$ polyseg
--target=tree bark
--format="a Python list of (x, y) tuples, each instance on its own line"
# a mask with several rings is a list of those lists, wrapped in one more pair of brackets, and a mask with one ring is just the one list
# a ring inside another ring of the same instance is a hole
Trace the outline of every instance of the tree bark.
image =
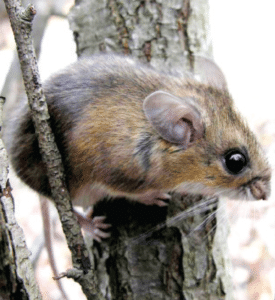
[[(131, 203), (124, 199), (115, 199), (111, 202), (100, 202), (94, 209), (94, 214), (107, 216), (107, 222), (113, 225), (112, 236), (109, 240), (99, 244), (95, 242), (93, 248), (96, 270), (102, 292), (106, 299), (197, 299), (232, 299), (232, 288), (228, 270), (229, 266), (226, 247), (227, 223), (220, 221), (223, 207), (219, 205), (218, 199), (206, 208), (209, 199), (191, 195), (183, 196), (175, 194), (167, 208), (152, 207)], [(193, 71), (193, 60), (195, 55), (211, 56), (211, 44), (209, 36), (208, 13), (208, 0), (155, 0), (147, 1), (107, 0), (103, 1), (91, 0), (77, 0), (69, 18), (77, 46), (78, 56), (87, 56), (101, 51), (122, 53), (134, 56), (160, 70), (169, 70), (183, 74)], [(197, 210), (184, 217), (173, 217), (197, 205)]]
[[(49, 18), (53, 15), (62, 15), (62, 11), (60, 6), (62, 5), (64, 0), (58, 2), (51, 0), (33, 0), (32, 3), (37, 10), (37, 14), (34, 20), (33, 30), (32, 32), (34, 48), (36, 55), (37, 59), (39, 59), (42, 41), (44, 34)], [(4, 116), (9, 114), (10, 110), (13, 109), (16, 104), (23, 96), (22, 96), (25, 92), (23, 84), (19, 61), (18, 56), (15, 49), (14, 52), (14, 56), (8, 73), (5, 80), (1, 93), (2, 96), (6, 97), (8, 100), (4, 108)], [(30, 1), (26, 0), (22, 0), (22, 4), (25, 8)], [(5, 10), (4, 2), (0, 9), (1, 12), (2, 6), (5, 12)], [(64, 18), (66, 16), (63, 14)]]
[[(42, 299), (38, 287), (36, 283), (34, 274), (30, 259), (29, 260), (30, 253), (27, 248), (23, 231), (16, 222), (14, 214), (14, 202), (11, 193), (11, 188), (8, 179), (8, 157), (2, 141), (0, 138), (0, 191), (1, 195), (0, 204), (0, 261), (0, 299), (6, 300), (21, 299)], [(1, 96), (0, 99), (0, 131), (2, 127), (2, 115), (4, 100)]]

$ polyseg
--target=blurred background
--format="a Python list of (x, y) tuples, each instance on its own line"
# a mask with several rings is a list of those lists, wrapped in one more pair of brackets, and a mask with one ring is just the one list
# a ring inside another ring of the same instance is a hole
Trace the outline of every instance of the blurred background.
[[(274, 35), (275, 25), (274, 11), (275, 5), (274, 0), (209, 0), (210, 6), (210, 24), (214, 58), (225, 74), (229, 88), (237, 106), (259, 138), (268, 156), (273, 169), (275, 165), (275, 95), (274, 91), (275, 49)], [(234, 295), (236, 300), (274, 300), (275, 290), (275, 209), (273, 193), (269, 201), (252, 202), (248, 203), (237, 201), (222, 200), (227, 209), (227, 214), (224, 218), (230, 221), (230, 235), (228, 241), (228, 245), (232, 262), (232, 274), (234, 286)], [(45, 30), (42, 41), (41, 46), (37, 46), (40, 53), (39, 63), (40, 73), (43, 80), (56, 71), (76, 60), (75, 46), (66, 15), (73, 4), (72, 0), (57, 1), (54, 6), (55, 16), (50, 16), (44, 1), (37, 0), (36, 9), (46, 13), (40, 24), (45, 24)], [(16, 212), (17, 218), (25, 233), (28, 246), (34, 254), (43, 243), (42, 223), (40, 213), (40, 207), (37, 195), (27, 188), (16, 178), (11, 170), (11, 182), (16, 203)], [(5, 83), (6, 77), (13, 61), (15, 46), (9, 22), (5, 14), (4, 3), (0, 2), (0, 88), (4, 97)], [(48, 261), (46, 252), (44, 248), (37, 260), (36, 274), (44, 299), (62, 299), (54, 281)], [(59, 271), (62, 272), (70, 267), (70, 257), (54, 210), (51, 206), (51, 212), (55, 221), (54, 231), (55, 243), (54, 249)], [(69, 299), (84, 299), (78, 285), (71, 280), (61, 279)], [(11, 78), (15, 78), (21, 73), (15, 69), (11, 74)], [(273, 192), (275, 187), (273, 183)]]

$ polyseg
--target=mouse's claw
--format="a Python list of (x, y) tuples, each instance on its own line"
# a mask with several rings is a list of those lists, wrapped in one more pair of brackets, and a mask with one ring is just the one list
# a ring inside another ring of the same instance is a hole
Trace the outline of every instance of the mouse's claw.
[(161, 207), (164, 207), (168, 205), (168, 203), (167, 203), (171, 198), (172, 197), (168, 194), (163, 192), (157, 191), (149, 191), (142, 194), (137, 195), (137, 197), (138, 201), (144, 204), (149, 205), (157, 205)]
[(87, 213), (83, 214), (75, 210), (74, 211), (77, 217), (79, 223), (84, 230), (90, 235), (91, 235), (93, 239), (101, 243), (101, 239), (110, 237), (111, 234), (100, 229), (107, 229), (111, 227), (111, 224), (108, 224), (104, 223), (104, 222), (106, 218), (105, 216), (98, 216), (92, 217), (93, 210), (89, 209)]

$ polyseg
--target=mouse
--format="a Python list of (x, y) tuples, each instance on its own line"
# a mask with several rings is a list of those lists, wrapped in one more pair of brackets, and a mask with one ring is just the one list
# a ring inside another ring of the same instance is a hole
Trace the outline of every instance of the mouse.
[[(219, 67), (209, 60), (205, 59), (203, 76), (181, 76), (177, 74), (157, 70), (130, 57), (113, 54), (101, 54), (81, 59), (53, 75), (43, 85), (50, 116), (50, 124), (61, 155), (66, 177), (66, 182), (73, 204), (88, 208), (105, 197), (115, 198), (122, 197), (148, 205), (166, 206), (171, 197), (170, 192), (197, 194), (211, 196), (223, 196), (233, 199), (258, 200), (266, 200), (270, 194), (271, 169), (264, 152), (255, 135), (235, 106)], [(51, 193), (45, 165), (41, 157), (30, 111), (25, 101), (21, 101), (15, 114), (4, 127), (4, 140), (12, 166), (19, 177), (30, 187), (42, 195), (51, 199)], [(109, 236), (104, 230), (110, 226), (104, 223), (104, 217), (92, 217), (92, 209), (86, 217), (76, 212), (79, 222), (89, 230), (94, 239), (100, 240)]]

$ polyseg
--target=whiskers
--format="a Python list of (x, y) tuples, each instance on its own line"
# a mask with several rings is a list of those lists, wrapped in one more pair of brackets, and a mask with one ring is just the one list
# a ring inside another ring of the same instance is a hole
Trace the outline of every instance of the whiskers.
[[(138, 236), (133, 238), (130, 238), (128, 241), (129, 244), (137, 244), (141, 242), (142, 241), (144, 241), (154, 234), (155, 232), (159, 231), (164, 228), (168, 227), (177, 226), (181, 224), (184, 220), (193, 216), (216, 208), (217, 204), (217, 200), (216, 198), (212, 198), (207, 200), (208, 201), (203, 200), (193, 206), (170, 218), (165, 222), (159, 224), (153, 227), (153, 228)], [(203, 225), (203, 223), (202, 223), (198, 226), (197, 230), (199, 230)], [(215, 214), (215, 212), (211, 214), (213, 219), (215, 215)], [(190, 235), (191, 233), (196, 230), (191, 230)]]
[[(157, 243), (158, 237), (162, 235), (167, 235), (165, 229), (173, 230), (173, 227), (177, 227), (180, 231), (181, 238), (187, 239), (191, 239), (195, 238), (196, 243), (205, 243), (209, 237), (214, 237), (214, 234), (219, 227), (223, 230), (229, 226), (223, 226), (224, 223), (235, 224), (241, 217), (241, 219), (245, 218), (251, 222), (250, 218), (256, 219), (259, 212), (258, 204), (260, 204), (259, 201), (249, 201), (249, 197), (245, 200), (227, 200), (222, 198), (218, 201), (217, 198), (204, 197), (202, 200), (190, 204), (188, 208), (162, 222), (161, 222), (142, 233), (129, 238), (125, 234), (125, 239), (121, 236), (115, 237), (113, 243), (112, 241), (110, 250), (116, 251), (119, 249), (123, 249), (137, 245), (148, 246)], [(171, 203), (168, 207), (168, 215), (172, 215), (172, 210), (170, 209)], [(228, 228), (224, 233), (225, 237), (224, 240), (225, 242), (228, 234)], [(186, 199), (180, 199), (181, 203), (185, 203)], [(193, 218), (187, 222), (185, 221), (190, 218)], [(260, 201), (265, 204), (267, 201)], [(153, 214), (151, 218), (155, 218)]]
[[(129, 238), (121, 243), (115, 245), (113, 249), (114, 251), (121, 247), (131, 247), (135, 245), (149, 245), (154, 243), (154, 239), (153, 235), (156, 234), (161, 233), (162, 230), (166, 228), (178, 227), (186, 238), (193, 235), (197, 232), (201, 230), (215, 219), (217, 211), (221, 209), (221, 207), (217, 208), (218, 202), (217, 198), (215, 197), (213, 198), (204, 198), (190, 207), (183, 211), (168, 219), (164, 222), (160, 223), (143, 233), (131, 238)], [(190, 222), (188, 224), (185, 228), (184, 224), (184, 220), (189, 218), (198, 218), (199, 224), (192, 228), (189, 228)], [(209, 229), (208, 234), (210, 234), (216, 229), (216, 225), (212, 225), (211, 229)], [(202, 214), (209, 212), (211, 213), (206, 217)], [(204, 219), (203, 222), (199, 220)], [(203, 238), (206, 238), (206, 234)], [(197, 217), (200, 215), (200, 218)], [(224, 206), (224, 204), (221, 205)]]

